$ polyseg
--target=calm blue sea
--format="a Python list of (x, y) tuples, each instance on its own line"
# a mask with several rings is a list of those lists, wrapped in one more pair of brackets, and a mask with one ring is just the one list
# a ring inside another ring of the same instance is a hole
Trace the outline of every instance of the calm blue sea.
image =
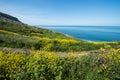
[(83, 40), (98, 41), (120, 41), (120, 26), (50, 26), (46, 25), (48, 26), (40, 26), (38, 27), (45, 28), (51, 30), (58, 31), (56, 32), (61, 32), (72, 36), (76, 38), (82, 39)]

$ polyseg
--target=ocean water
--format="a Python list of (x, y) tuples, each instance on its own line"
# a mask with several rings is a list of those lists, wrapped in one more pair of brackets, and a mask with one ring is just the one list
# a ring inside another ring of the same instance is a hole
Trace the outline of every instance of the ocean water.
[(39, 26), (39, 27), (55, 31), (65, 33), (63, 34), (67, 34), (76, 38), (78, 38), (82, 40), (97, 41), (120, 41), (120, 26), (50, 26), (46, 25), (48, 26)]

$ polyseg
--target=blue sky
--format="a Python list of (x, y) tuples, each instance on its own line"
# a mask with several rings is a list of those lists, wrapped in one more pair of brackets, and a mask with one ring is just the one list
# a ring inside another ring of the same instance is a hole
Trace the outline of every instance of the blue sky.
[(120, 0), (0, 0), (0, 11), (3, 12), (7, 13), (19, 18), (22, 21), (28, 24), (33, 25), (96, 25), (100, 26), (103, 25), (107, 25), (114, 26), (112, 25), (119, 26), (120, 24)]

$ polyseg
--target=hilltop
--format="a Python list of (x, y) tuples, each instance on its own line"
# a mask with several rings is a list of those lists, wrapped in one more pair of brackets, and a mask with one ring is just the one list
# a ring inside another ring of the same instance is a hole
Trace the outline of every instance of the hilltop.
[(12, 21), (15, 22), (13, 21), (20, 22), (17, 18), (7, 14), (0, 12), (0, 20), (12, 22)]
[(0, 21), (10, 22), (18, 25), (25, 25), (19, 20), (18, 19), (18, 18), (12, 16), (5, 13), (0, 12)]

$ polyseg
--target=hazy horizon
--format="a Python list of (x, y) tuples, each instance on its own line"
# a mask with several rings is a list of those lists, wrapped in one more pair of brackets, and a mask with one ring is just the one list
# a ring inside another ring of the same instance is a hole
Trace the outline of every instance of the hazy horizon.
[(0, 3), (0, 12), (3, 12), (9, 14), (18, 18), (23, 22), (28, 24), (31, 25), (66, 25), (73, 26), (71, 25), (84, 26), (120, 26), (120, 0), (35, 0), (37, 1), (29, 0), (1, 0)]
[(53, 25), (49, 24), (51, 25), (47, 25), (41, 24), (43, 25), (32, 25), (35, 26), (73, 26), (71, 27), (76, 26), (76, 27), (79, 26), (97, 26), (95, 27), (100, 26), (120, 26), (120, 25), (58, 25), (60, 24), (56, 25)]

